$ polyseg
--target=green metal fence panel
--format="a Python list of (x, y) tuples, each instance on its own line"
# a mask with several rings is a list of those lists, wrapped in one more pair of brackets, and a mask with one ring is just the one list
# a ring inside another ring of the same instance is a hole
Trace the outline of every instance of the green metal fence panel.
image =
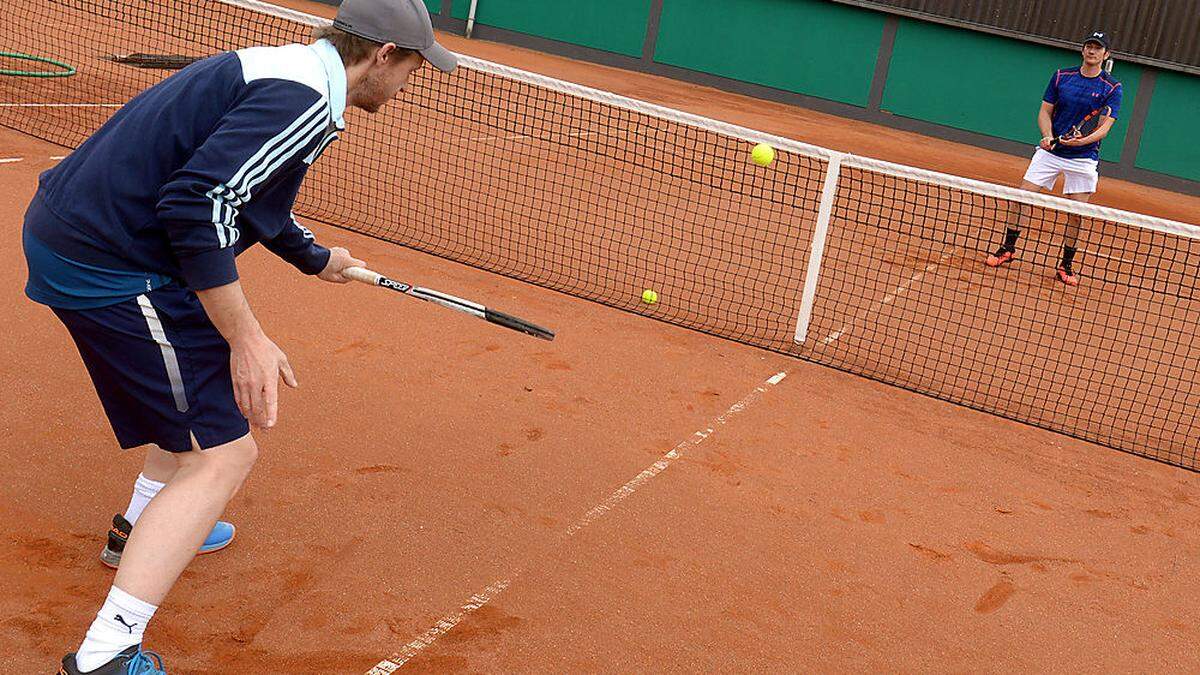
[(817, 0), (664, 0), (655, 56), (656, 62), (860, 106), (866, 106), (885, 20), (884, 14)]
[[(642, 54), (651, 0), (477, 0), (476, 23), (639, 58)], [(471, 0), (454, 0), (451, 9), (452, 18), (467, 19)]]
[[(1006, 139), (1029, 142), (1031, 155), (1039, 136), (1036, 117), (1048, 80), (1057, 69), (1078, 65), (1081, 57), (1074, 52), (904, 18), (899, 24), (881, 108), (894, 114)], [(1101, 159), (1119, 162), (1141, 75), (1141, 66), (1122, 67), (1118, 62), (1113, 74), (1123, 85), (1123, 101), (1117, 122), (1101, 147)]]
[(1179, 73), (1159, 71), (1157, 77), (1135, 165), (1140, 168), (1200, 182), (1200, 145), (1188, 130), (1194, 127), (1200, 119), (1200, 78)]

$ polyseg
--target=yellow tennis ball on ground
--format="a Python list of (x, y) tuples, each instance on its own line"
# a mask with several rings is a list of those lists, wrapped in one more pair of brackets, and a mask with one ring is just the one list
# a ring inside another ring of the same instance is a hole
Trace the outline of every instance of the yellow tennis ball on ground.
[(775, 160), (775, 151), (773, 147), (765, 143), (759, 143), (753, 149), (751, 155), (752, 161), (756, 164), (764, 167), (769, 165)]
[(642, 299), (644, 303), (651, 305), (656, 304), (658, 300), (658, 295), (656, 291), (647, 289), (642, 292)]

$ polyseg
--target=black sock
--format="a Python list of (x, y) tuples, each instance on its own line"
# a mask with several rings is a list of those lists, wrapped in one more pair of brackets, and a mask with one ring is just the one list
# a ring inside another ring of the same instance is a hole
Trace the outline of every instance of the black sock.
[(1015, 251), (1016, 243), (1020, 235), (1020, 229), (1008, 228), (1005, 237), (1003, 247), (1011, 251)]
[(1072, 265), (1074, 257), (1076, 253), (1076, 248), (1071, 246), (1064, 245), (1062, 255), (1062, 263), (1064, 267), (1068, 267)]

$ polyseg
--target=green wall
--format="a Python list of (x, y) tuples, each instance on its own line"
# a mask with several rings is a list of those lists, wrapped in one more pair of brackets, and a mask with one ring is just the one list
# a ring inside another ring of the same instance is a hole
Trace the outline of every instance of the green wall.
[[(477, 0), (476, 23), (640, 58), (642, 53), (651, 0)], [(467, 19), (471, 0), (453, 0), (451, 16), (458, 19)]]
[(884, 23), (884, 14), (819, 0), (762, 0), (731, 2), (727, 0), (665, 0), (654, 58), (657, 62), (864, 107), (867, 103)]
[[(1079, 57), (1075, 52), (904, 18), (899, 24), (881, 109), (895, 114), (1030, 144), (1031, 148), (1039, 138), (1036, 116), (1050, 76), (1058, 69), (1078, 65)], [(1101, 159), (1119, 161), (1140, 78), (1140, 66), (1118, 64), (1112, 74), (1123, 84), (1124, 96), (1117, 123), (1101, 146)]]
[[(664, 0), (653, 62), (866, 108), (887, 15), (826, 0)], [(1079, 64), (1077, 52), (913, 19), (897, 18), (897, 32), (880, 108), (886, 113), (1028, 144), (1031, 150), (1037, 139), (1036, 114), (1047, 82), (1056, 69)], [(640, 59), (652, 0), (478, 0), (477, 23)], [(1126, 158), (1142, 169), (1200, 182), (1200, 143), (1186, 142), (1180, 130), (1190, 128), (1200, 116), (1200, 77), (1160, 70), (1137, 158)], [(1120, 163), (1143, 66), (1118, 61), (1114, 74), (1123, 84), (1124, 97), (1117, 123), (1102, 146), (1101, 159)], [(471, 0), (452, 0), (448, 5), (452, 18), (466, 19)], [(432, 13), (439, 15), (443, 0), (424, 0)]]
[(1190, 130), (1200, 121), (1200, 78), (1180, 73), (1160, 71), (1157, 75), (1150, 107), (1135, 163), (1137, 167), (1200, 182), (1200, 142), (1195, 139)]

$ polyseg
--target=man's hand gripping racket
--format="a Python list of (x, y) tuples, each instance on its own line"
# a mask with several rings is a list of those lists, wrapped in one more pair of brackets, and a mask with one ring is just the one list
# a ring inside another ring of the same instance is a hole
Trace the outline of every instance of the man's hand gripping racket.
[(1104, 118), (1111, 115), (1111, 109), (1108, 105), (1093, 111), (1064, 134), (1055, 139), (1050, 145), (1050, 149), (1052, 150), (1061, 144), (1069, 144), (1068, 141), (1074, 141), (1091, 135), (1097, 129)]
[(553, 340), (555, 336), (553, 332), (523, 319), (491, 309), (477, 303), (429, 289), (417, 287), (390, 279), (364, 267), (348, 267), (341, 270), (340, 274), (348, 279), (375, 286), (386, 288), (457, 311), (482, 319), (494, 324), (546, 340)]

